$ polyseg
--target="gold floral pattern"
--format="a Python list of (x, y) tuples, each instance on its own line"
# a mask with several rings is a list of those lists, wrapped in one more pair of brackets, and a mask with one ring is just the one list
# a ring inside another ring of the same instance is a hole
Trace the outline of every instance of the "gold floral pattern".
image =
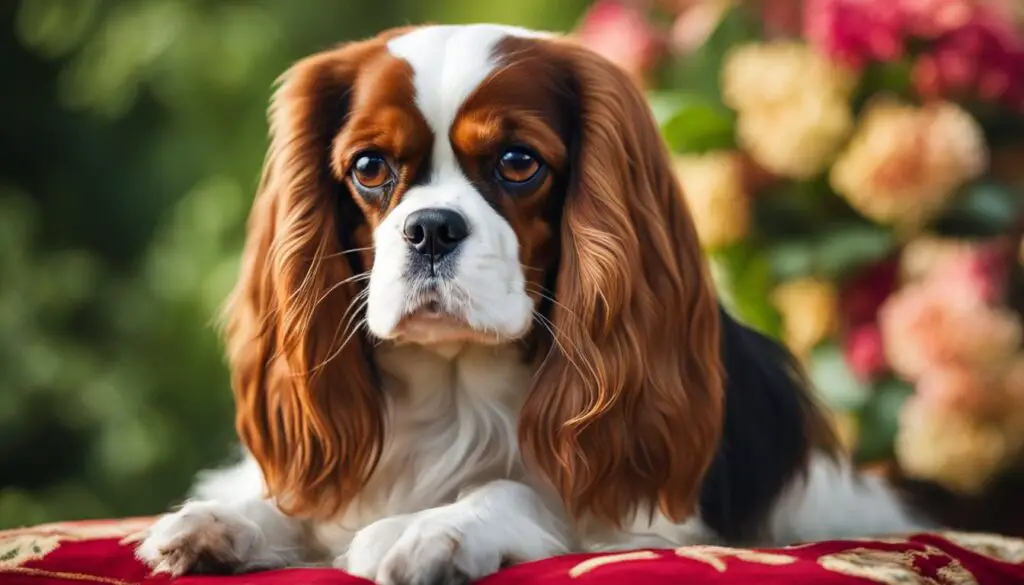
[[(705, 563), (720, 572), (726, 571), (727, 567), (725, 560), (730, 558), (746, 562), (777, 566), (795, 563), (797, 558), (787, 555), (717, 546), (690, 546), (678, 548), (673, 552), (676, 556)], [(608, 554), (592, 557), (577, 564), (569, 570), (570, 577), (576, 578), (602, 567), (623, 562), (660, 559), (665, 557), (656, 551), (644, 551)]]
[(58, 547), (60, 543), (60, 538), (52, 535), (39, 535), (24, 534), (0, 539), (0, 568), (20, 567), (27, 562), (41, 559)]
[[(805, 566), (794, 569), (801, 572), (816, 563), (822, 570), (885, 585), (979, 585), (978, 579), (956, 558), (956, 552), (948, 552), (931, 543), (937, 538), (993, 561), (1024, 566), (1024, 540), (987, 534), (952, 532), (942, 532), (928, 535), (914, 535), (906, 537), (847, 541), (846, 548), (835, 551), (837, 543), (826, 543), (828, 554), (812, 552), (820, 543), (810, 543), (788, 547), (774, 551), (764, 551), (717, 546), (692, 546), (661, 550), (641, 550), (592, 556), (577, 563), (569, 569), (568, 576), (575, 579), (611, 565), (679, 558), (704, 564), (722, 574), (738, 564), (747, 564), (780, 567), (802, 562)], [(92, 582), (98, 585), (133, 585), (114, 577), (57, 572), (38, 566), (28, 567), (26, 563), (44, 559), (65, 542), (110, 539), (123, 540), (145, 532), (152, 523), (153, 518), (133, 518), (116, 521), (58, 523), (0, 532), (0, 574), (9, 573)], [(889, 550), (877, 547), (888, 546)]]
[(0, 569), (9, 569), (23, 566), (27, 562), (41, 559), (58, 548), (62, 542), (114, 538), (121, 538), (144, 529), (152, 523), (153, 518), (131, 518), (118, 521), (92, 521), (57, 523), (4, 531), (0, 531)]
[(577, 564), (568, 571), (571, 578), (577, 578), (598, 568), (604, 566), (623, 562), (643, 560), (655, 560), (661, 558), (660, 554), (650, 551), (636, 551), (627, 553), (608, 554), (599, 556), (588, 559)]
[[(827, 571), (889, 585), (979, 585), (977, 578), (953, 555), (937, 547), (917, 540), (917, 535), (905, 538), (859, 539), (849, 540), (851, 547), (819, 556), (816, 560), (818, 566)], [(807, 543), (770, 552), (717, 546), (693, 546), (681, 547), (672, 551), (675, 556), (707, 564), (718, 572), (727, 572), (730, 560), (772, 566), (783, 566), (796, 563), (801, 559), (782, 552), (804, 550), (821, 544)], [(1024, 540), (985, 534), (945, 532), (934, 534), (957, 546), (996, 561), (1014, 564), (1024, 564)], [(569, 570), (570, 577), (576, 578), (606, 566), (625, 562), (648, 561), (666, 558), (670, 551), (654, 551), (646, 550), (595, 556), (578, 563)], [(904, 550), (871, 549), (871, 545), (904, 545)]]
[[(889, 585), (978, 585), (977, 580), (960, 562), (942, 550), (926, 545), (924, 550), (889, 551), (866, 548), (856, 548), (823, 556), (818, 559), (818, 564), (829, 571)], [(944, 565), (936, 570), (934, 578), (921, 573), (915, 563), (920, 559), (945, 561)]]
[(964, 549), (993, 560), (1013, 564), (1024, 564), (1024, 539), (1012, 538), (989, 534), (979, 533), (944, 532), (937, 535)]
[(675, 555), (706, 563), (719, 572), (725, 572), (727, 568), (725, 560), (731, 558), (750, 563), (755, 563), (778, 566), (790, 564), (797, 561), (796, 557), (775, 553), (769, 553), (746, 549), (738, 549), (716, 546), (690, 546), (676, 549)]
[(85, 540), (115, 538), (120, 538), (144, 529), (150, 526), (155, 519), (151, 517), (139, 517), (110, 521), (102, 520), (52, 523), (23, 528), (0, 531), (0, 540), (15, 536), (28, 534), (35, 535), (55, 535), (60, 536), (62, 540)]

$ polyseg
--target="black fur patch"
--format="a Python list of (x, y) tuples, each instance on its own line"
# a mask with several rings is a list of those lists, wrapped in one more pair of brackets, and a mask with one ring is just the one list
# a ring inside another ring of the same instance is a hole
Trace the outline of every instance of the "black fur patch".
[(748, 542), (761, 536), (769, 512), (782, 491), (804, 469), (812, 439), (808, 434), (808, 417), (814, 415), (798, 366), (790, 353), (776, 341), (741, 324), (720, 307), (722, 328), (721, 351), (726, 374), (725, 427), (719, 450), (701, 488), (700, 511), (702, 520), (720, 536), (731, 542)]

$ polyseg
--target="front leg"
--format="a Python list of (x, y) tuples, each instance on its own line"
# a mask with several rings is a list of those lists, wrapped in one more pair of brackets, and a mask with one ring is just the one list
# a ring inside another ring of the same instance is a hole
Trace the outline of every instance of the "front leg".
[(198, 573), (236, 573), (295, 565), (301, 561), (302, 526), (299, 522), (282, 514), (269, 499), (245, 499), (231, 502), (208, 500), (187, 502), (178, 510), (163, 516), (140, 537), (141, 543), (136, 550), (136, 556), (155, 572), (175, 576)]
[(335, 564), (356, 575), (376, 581), (379, 585), (442, 585), (471, 582), (498, 571), (502, 566), (564, 554), (570, 550), (569, 531), (561, 516), (545, 503), (535, 490), (519, 482), (500, 480), (487, 483), (463, 495), (454, 503), (413, 514), (384, 519), (368, 526), (355, 536), (346, 553)]

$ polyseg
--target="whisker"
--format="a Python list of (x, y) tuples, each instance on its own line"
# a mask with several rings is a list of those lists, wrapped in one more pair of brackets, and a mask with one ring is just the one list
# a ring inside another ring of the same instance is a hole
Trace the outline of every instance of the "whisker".
[[(328, 356), (323, 359), (318, 365), (311, 369), (308, 373), (313, 374), (325, 367), (343, 351), (352, 337), (366, 321), (364, 317), (356, 321), (357, 325), (353, 328), (353, 320), (357, 318), (365, 308), (368, 303), (368, 296), (360, 293), (353, 301), (340, 320), (333, 336), (329, 347), (333, 348), (336, 341), (337, 341), (339, 332), (345, 331), (345, 338), (337, 348), (330, 349)], [(359, 307), (353, 312), (352, 309), (355, 307)], [(346, 321), (346, 316), (352, 313)], [(341, 327), (344, 322), (344, 328)]]
[[(567, 337), (566, 338), (573, 350), (573, 354), (570, 354), (560, 340), (560, 332), (555, 324), (547, 318), (538, 312), (534, 311), (533, 314), (541, 325), (551, 334), (553, 340), (559, 351), (576, 371), (581, 378), (586, 378), (581, 367), (575, 358), (578, 355), (583, 355), (579, 352), (579, 348)], [(584, 360), (591, 375), (596, 377), (596, 370), (588, 360)], [(545, 357), (545, 361), (549, 358)]]
[(531, 292), (548, 301), (565, 311), (576, 320), (580, 320), (579, 316), (571, 309), (556, 299), (551, 295), (545, 293), (544, 290), (548, 290), (543, 287), (535, 288), (530, 289), (530, 283), (527, 283), (527, 292)]
[(344, 335), (352, 321), (366, 305), (368, 301), (368, 289), (364, 289), (357, 294), (352, 300), (339, 320), (331, 339), (328, 352), (330, 357), (326, 358), (318, 365), (309, 371), (313, 372), (323, 367), (344, 348), (344, 345), (340, 346), (335, 349), (335, 345), (340, 335)]
[[(364, 318), (357, 322), (355, 327), (353, 327), (351, 332), (346, 336), (338, 350), (340, 352), (342, 348), (346, 346), (355, 334), (359, 332), (362, 327), (367, 324), (366, 318)], [(337, 356), (332, 356), (331, 360), (332, 359)]]
[(357, 274), (333, 284), (322, 294), (314, 306), (314, 308), (323, 302), (326, 298), (328, 296), (342, 286), (343, 286), (352, 282), (358, 282), (371, 279), (371, 273), (368, 271)]
[(344, 256), (349, 254), (370, 251), (374, 249), (372, 245), (367, 247), (354, 248), (340, 251), (322, 257), (323, 261), (324, 260), (335, 258), (340, 256)]

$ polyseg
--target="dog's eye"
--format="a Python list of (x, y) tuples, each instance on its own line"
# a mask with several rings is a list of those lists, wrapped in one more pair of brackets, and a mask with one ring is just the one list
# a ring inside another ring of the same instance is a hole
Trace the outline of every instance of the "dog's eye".
[(376, 189), (386, 185), (393, 180), (393, 174), (391, 168), (383, 155), (373, 152), (357, 154), (351, 173), (352, 178), (360, 186), (366, 189)]
[(511, 184), (525, 184), (538, 175), (542, 167), (540, 160), (530, 152), (520, 147), (515, 147), (505, 151), (499, 159), (496, 171), (500, 179)]

